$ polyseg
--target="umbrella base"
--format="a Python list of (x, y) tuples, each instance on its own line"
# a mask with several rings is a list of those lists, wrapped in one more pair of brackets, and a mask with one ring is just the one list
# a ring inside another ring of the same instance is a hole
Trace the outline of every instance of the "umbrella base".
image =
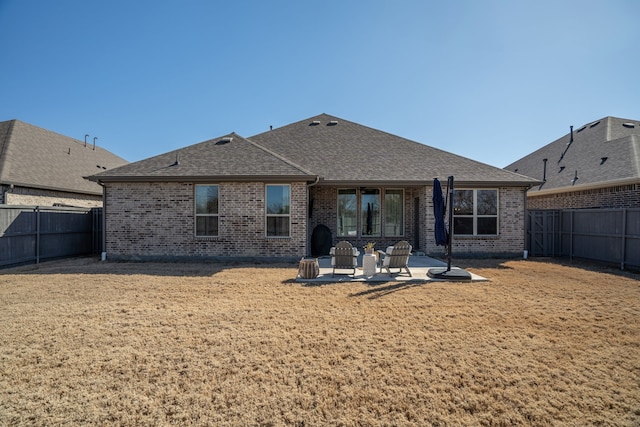
[(437, 279), (455, 281), (469, 281), (473, 278), (470, 273), (462, 269), (457, 269), (459, 268), (449, 270), (445, 267), (438, 268), (429, 268), (427, 275), (433, 279)]

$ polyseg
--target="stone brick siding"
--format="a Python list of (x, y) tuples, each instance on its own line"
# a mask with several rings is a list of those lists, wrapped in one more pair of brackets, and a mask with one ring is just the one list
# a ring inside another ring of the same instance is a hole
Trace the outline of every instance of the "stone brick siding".
[[(422, 251), (428, 255), (444, 256), (443, 246), (436, 246), (434, 237), (435, 219), (433, 215), (432, 194), (432, 186), (405, 188), (405, 233), (403, 237), (394, 236), (370, 237), (358, 235), (352, 238), (337, 237), (337, 199), (338, 187), (311, 187), (310, 198), (314, 200), (309, 225), (309, 241), (314, 227), (321, 223), (332, 231), (333, 245), (341, 240), (347, 240), (355, 246), (361, 247), (368, 241), (376, 241), (376, 248), (383, 249), (405, 239), (414, 246), (414, 250)], [(453, 252), (459, 256), (488, 256), (521, 255), (525, 245), (525, 217), (524, 210), (525, 188), (499, 188), (499, 234), (495, 236), (469, 237), (455, 236)], [(416, 197), (420, 205), (417, 213), (414, 207)], [(418, 230), (415, 229), (415, 215), (418, 215)], [(381, 188), (381, 193), (384, 198), (384, 188)]]
[(307, 194), (306, 183), (291, 183), (291, 237), (266, 237), (265, 198), (265, 184), (261, 182), (241, 183), (219, 183), (219, 237), (195, 237), (194, 194), (196, 184), (185, 182), (166, 182), (162, 183), (108, 183), (106, 201), (106, 250), (108, 259), (198, 258), (217, 257), (276, 257), (299, 258), (306, 255), (307, 215)]
[(102, 195), (91, 195), (49, 190), (37, 189), (17, 186), (11, 189), (7, 186), (3, 186), (2, 197), (1, 203), (12, 205), (39, 206), (67, 206), (93, 208), (94, 207), (102, 207)]
[(632, 184), (630, 185), (625, 185), (586, 190), (539, 196), (534, 194), (528, 197), (527, 204), (529, 209), (572, 209), (595, 208), (636, 208), (640, 207), (640, 184)]

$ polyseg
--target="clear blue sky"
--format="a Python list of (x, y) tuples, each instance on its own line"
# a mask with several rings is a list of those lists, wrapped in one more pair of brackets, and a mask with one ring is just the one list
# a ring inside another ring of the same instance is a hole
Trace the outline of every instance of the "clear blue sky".
[(569, 125), (578, 126), (609, 115), (640, 120), (640, 22), (637, 0), (441, 0), (338, 0), (316, 1), (292, 0), (198, 0), (170, 1), (0, 0), (0, 121), (18, 119), (83, 141), (86, 133), (100, 145), (131, 162), (233, 132), (246, 137), (324, 112), (500, 167), (505, 166), (569, 132)]

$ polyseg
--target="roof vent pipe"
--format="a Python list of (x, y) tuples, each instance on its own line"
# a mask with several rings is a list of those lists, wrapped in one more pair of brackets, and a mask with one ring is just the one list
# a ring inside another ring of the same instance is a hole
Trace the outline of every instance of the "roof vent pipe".
[(96, 148), (96, 140), (99, 138), (95, 137), (93, 139), (93, 148), (94, 152)]
[(89, 134), (85, 134), (84, 141), (84, 145), (86, 149), (87, 146), (87, 137), (89, 137)]
[(547, 167), (547, 163), (548, 159), (546, 158), (544, 158), (543, 161), (544, 165), (543, 166), (543, 181), (547, 182), (546, 181)]

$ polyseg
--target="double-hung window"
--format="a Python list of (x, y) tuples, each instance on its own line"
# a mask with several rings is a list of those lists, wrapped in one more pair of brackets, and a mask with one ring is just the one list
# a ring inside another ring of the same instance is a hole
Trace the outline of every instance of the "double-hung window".
[(357, 193), (355, 189), (340, 189), (338, 192), (338, 236), (348, 236), (352, 237), (357, 236)]
[(291, 190), (290, 185), (266, 185), (266, 235), (269, 237), (290, 237), (290, 218)]
[(404, 193), (402, 189), (385, 189), (385, 223), (384, 228), (385, 236), (404, 236)]
[(219, 185), (196, 185), (195, 190), (195, 232), (197, 237), (210, 237), (219, 235)]
[(498, 191), (494, 189), (461, 189), (459, 190), (454, 190), (454, 199), (453, 203), (454, 215), (454, 235), (498, 235)]

